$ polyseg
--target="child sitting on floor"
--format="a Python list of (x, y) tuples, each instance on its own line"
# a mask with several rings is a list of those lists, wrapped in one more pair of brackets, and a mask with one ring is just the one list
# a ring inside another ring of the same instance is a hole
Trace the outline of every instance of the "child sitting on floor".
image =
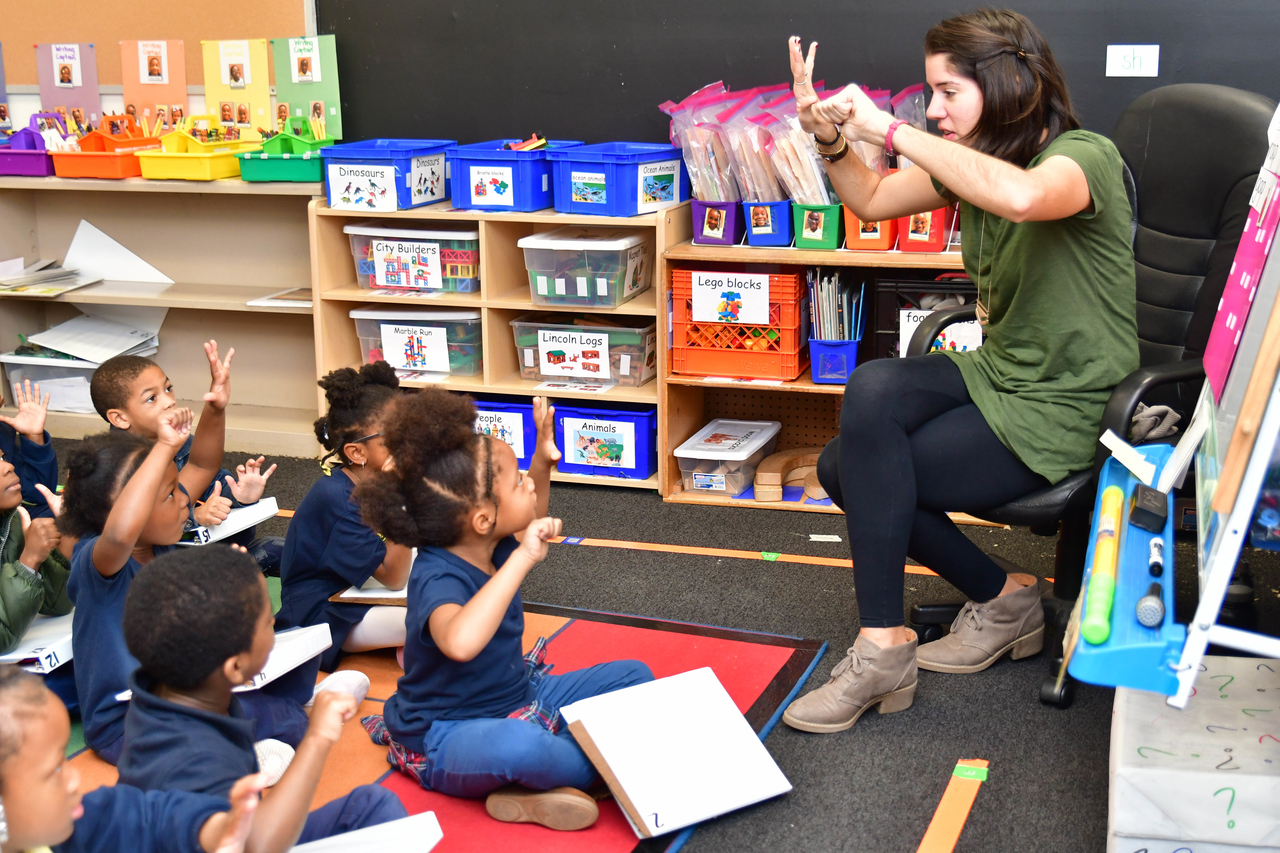
[[(71, 611), (72, 605), (66, 591), (70, 568), (65, 550), (52, 518), (33, 518), (22, 505), (24, 484), (8, 459), (0, 454), (0, 654), (8, 653), (17, 646), (37, 614), (63, 615)], [(48, 501), (56, 506), (59, 500), (41, 484), (37, 484), (48, 496)]]
[(553, 440), (553, 410), (540, 397), (533, 400), (538, 444), (527, 476), (519, 471), (515, 454), (507, 443), (475, 432), (477, 413), (470, 398), (431, 388), (399, 400), (384, 421), (383, 434), (394, 463), (367, 478), (356, 490), (366, 520), (390, 540), (420, 548), (409, 582), (404, 672), (396, 693), (385, 702), (385, 717), (371, 716), (362, 720), (375, 741), (389, 746), (388, 761), (430, 790), (457, 797), (485, 797), (488, 814), (501, 821), (535, 822), (557, 830), (589, 827), (599, 814), (594, 799), (581, 791), (597, 780), (596, 772), (559, 717), (559, 707), (572, 702), (652, 680), (650, 669), (639, 661), (616, 661), (561, 675), (547, 675), (541, 660), (543, 642), (522, 660), (523, 614), (520, 586), (527, 573), (547, 556), (548, 540), (560, 533), (561, 521), (547, 516), (550, 466), (560, 457)]
[[(14, 465), (22, 482), (22, 498), (33, 518), (50, 518), (54, 515), (38, 486), (55, 489), (58, 478), (58, 465), (51, 437), (44, 428), (49, 401), (48, 393), (42, 397), (39, 384), (27, 380), (14, 388), (17, 413), (14, 417), (0, 416), (0, 454)], [(4, 395), (0, 391), (0, 405), (4, 404)]]
[[(124, 785), (99, 788), (84, 796), (79, 792), (80, 775), (66, 757), (71, 725), (65, 706), (36, 677), (14, 666), (0, 666), (0, 849), (5, 853), (47, 850), (50, 846), (59, 853), (113, 853), (124, 850), (144, 853), (242, 853), (264, 781), (257, 776), (240, 779), (230, 792), (231, 810), (227, 812), (227, 799), (179, 792), (145, 793)], [(288, 846), (258, 849), (282, 853)]]
[(329, 598), (353, 585), (361, 586), (372, 577), (391, 590), (403, 589), (408, 579), (412, 556), (411, 548), (382, 540), (361, 518), (359, 504), (352, 499), (353, 488), (373, 472), (381, 470), (388, 456), (382, 433), (383, 414), (400, 394), (394, 370), (381, 360), (357, 369), (345, 368), (331, 372), (317, 383), (325, 390), (329, 413), (315, 423), (316, 437), (338, 463), (315, 483), (298, 507), (290, 523), (281, 564), (281, 608), (277, 616), (277, 629), (329, 623), (334, 645), (322, 656), (321, 670), (332, 671), (343, 653), (402, 647), (405, 641), (405, 607), (331, 603)]
[[(122, 747), (126, 704), (116, 697), (128, 688), (128, 677), (139, 664), (127, 651), (121, 619), (129, 586), (137, 572), (156, 555), (173, 550), (187, 525), (189, 500), (172, 457), (190, 432), (191, 410), (173, 408), (159, 416), (157, 443), (118, 431), (89, 437), (68, 459), (69, 474), (57, 527), (62, 534), (78, 538), (72, 553), (68, 591), (74, 608), (72, 648), (76, 660), (75, 680), (87, 745), (108, 763), (116, 764)], [(244, 701), (253, 707), (250, 716), (258, 722), (259, 739), (277, 738), (292, 746), (301, 740), (307, 721), (302, 706), (312, 694), (318, 660), (247, 696)], [(212, 473), (206, 471), (205, 478), (189, 478), (192, 488), (202, 491)]]
[[(189, 493), (201, 496), (190, 512), (193, 524), (211, 528), (223, 522), (231, 509), (255, 503), (260, 499), (275, 466), (263, 471), (264, 457), (249, 460), (237, 468), (237, 478), (221, 467), (224, 450), (226, 410), (230, 396), (230, 364), (235, 351), (231, 349), (224, 360), (220, 360), (216, 340), (204, 345), (210, 368), (211, 383), (197, 427), (176, 452), (174, 458), (183, 484)], [(172, 384), (163, 370), (151, 359), (126, 355), (107, 359), (94, 372), (89, 386), (94, 408), (114, 428), (154, 441), (158, 434), (158, 421), (162, 414), (178, 407)], [(226, 541), (247, 546), (254, 540), (255, 529), (250, 527)], [(192, 482), (198, 478), (206, 483), (200, 490), (192, 489)]]
[[(142, 568), (132, 582), (124, 612), (124, 635), (141, 666), (130, 679), (133, 693), (125, 725), (125, 743), (119, 766), (121, 782), (146, 790), (180, 790), (226, 797), (237, 779), (259, 770), (252, 725), (234, 688), (251, 681), (263, 668), (274, 644), (272, 607), (265, 580), (252, 559), (240, 550), (215, 544), (169, 554)], [(343, 723), (355, 715), (360, 701), (348, 694), (326, 691), (315, 694), (310, 724), (288, 767), (260, 806), (250, 843), (309, 842), (407, 816), (404, 807), (391, 791), (378, 785), (365, 785), (307, 815), (328, 752), (341, 735)]]

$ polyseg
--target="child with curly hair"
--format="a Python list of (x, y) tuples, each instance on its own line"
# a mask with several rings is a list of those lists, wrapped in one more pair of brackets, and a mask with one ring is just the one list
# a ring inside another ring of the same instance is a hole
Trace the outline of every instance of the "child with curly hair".
[(548, 555), (548, 541), (560, 533), (562, 521), (547, 516), (550, 466), (560, 458), (552, 437), (553, 410), (541, 397), (533, 400), (538, 444), (527, 475), (520, 472), (514, 452), (505, 442), (475, 432), (476, 410), (470, 398), (431, 388), (399, 400), (383, 420), (382, 434), (393, 463), (369, 475), (355, 490), (366, 521), (390, 540), (419, 549), (408, 584), (404, 673), (382, 716), (362, 720), (376, 742), (389, 746), (388, 761), (428, 789), (456, 797), (485, 798), (489, 814), (500, 821), (535, 822), (552, 829), (571, 830), (592, 826), (599, 812), (593, 798), (581, 791), (597, 780), (595, 769), (559, 719), (559, 707), (575, 701), (653, 680), (649, 668), (639, 661), (616, 661), (561, 675), (546, 675), (541, 641), (527, 659), (522, 656), (524, 625), (520, 585), (527, 574)]
[(332, 672), (342, 653), (402, 647), (405, 641), (405, 608), (331, 603), (328, 598), (352, 585), (361, 586), (372, 577), (391, 590), (404, 589), (413, 558), (410, 547), (384, 541), (361, 519), (359, 503), (353, 499), (353, 489), (376, 471), (381, 470), (389, 455), (381, 433), (384, 414), (400, 393), (394, 371), (384, 360), (360, 367), (335, 370), (319, 381), (328, 402), (328, 414), (315, 422), (316, 437), (338, 464), (328, 467), (301, 502), (289, 526), (281, 562), (281, 608), (277, 616), (277, 629), (329, 623), (333, 644), (321, 658), (321, 669)]

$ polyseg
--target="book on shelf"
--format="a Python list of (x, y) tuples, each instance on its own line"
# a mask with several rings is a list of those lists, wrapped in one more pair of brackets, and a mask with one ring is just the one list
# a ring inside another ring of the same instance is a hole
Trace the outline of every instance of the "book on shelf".
[(139, 329), (99, 316), (84, 314), (39, 333), (28, 336), (28, 341), (39, 346), (69, 355), (96, 365), (118, 355), (134, 355), (158, 347), (158, 334), (149, 330)]
[(865, 285), (843, 280), (844, 273), (839, 269), (835, 269), (828, 275), (823, 275), (823, 268), (818, 267), (807, 270), (806, 277), (809, 298), (811, 338), (822, 341), (850, 341), (860, 339), (861, 333)]
[(260, 298), (247, 301), (246, 305), (252, 307), (279, 308), (309, 308), (313, 307), (311, 289), (306, 287), (295, 287), (279, 291)]

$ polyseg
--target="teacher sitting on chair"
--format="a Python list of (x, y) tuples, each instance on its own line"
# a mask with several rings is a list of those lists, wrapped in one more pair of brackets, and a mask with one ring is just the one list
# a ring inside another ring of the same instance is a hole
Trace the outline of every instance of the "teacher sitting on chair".
[[(799, 38), (791, 38), (790, 51), (799, 121), (814, 138), (839, 198), (863, 221), (889, 220), (960, 203), (964, 266), (977, 288), (977, 313), (986, 337), (980, 350), (871, 361), (852, 372), (843, 397), (839, 436), (823, 453), (817, 468), (823, 487), (846, 512), (861, 631), (827, 684), (792, 702), (783, 718), (791, 727), (816, 733), (846, 730), (872, 705), (882, 713), (904, 710), (913, 702), (918, 669), (967, 674), (985, 669), (1008, 651), (1014, 659), (1036, 654), (1043, 646), (1044, 623), (1038, 589), (1015, 581), (950, 522), (946, 511), (980, 511), (1004, 504), (1091, 466), (1103, 408), (1114, 385), (1139, 366), (1130, 211), (1119, 152), (1107, 138), (1080, 129), (1061, 70), (1042, 36), (1025, 17), (1010, 11), (983, 10), (942, 21), (925, 35), (925, 73), (933, 96), (927, 113), (943, 134), (933, 137), (880, 111), (856, 85), (820, 102), (812, 86), (816, 42), (802, 58)], [(904, 623), (903, 566), (908, 556), (938, 573), (970, 598), (945, 638), (922, 646)], [(847, 153), (854, 140), (878, 145), (916, 165), (883, 177)]]

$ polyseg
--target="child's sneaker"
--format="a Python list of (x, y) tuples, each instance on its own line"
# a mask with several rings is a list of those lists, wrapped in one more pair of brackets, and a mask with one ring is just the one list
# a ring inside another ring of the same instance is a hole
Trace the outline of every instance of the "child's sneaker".
[(367, 675), (357, 670), (340, 670), (325, 678), (314, 690), (312, 699), (303, 707), (309, 710), (314, 701), (315, 694), (324, 691), (331, 691), (348, 694), (354, 697), (358, 704), (364, 701), (370, 689), (370, 681)]
[(398, 664), (403, 671), (404, 667), (404, 645), (396, 648), (396, 659)]
[(486, 798), (486, 810), (493, 819), (505, 822), (532, 822), (554, 830), (570, 831), (588, 828), (596, 822), (599, 813), (596, 801), (589, 795), (577, 789), (566, 787), (555, 788), (547, 791), (536, 791), (518, 787), (508, 787), (493, 792)]
[(279, 740), (267, 738), (256, 742), (254, 748), (260, 772), (267, 776), (267, 787), (274, 786), (281, 778), (289, 766), (295, 754), (295, 750), (287, 744)]

